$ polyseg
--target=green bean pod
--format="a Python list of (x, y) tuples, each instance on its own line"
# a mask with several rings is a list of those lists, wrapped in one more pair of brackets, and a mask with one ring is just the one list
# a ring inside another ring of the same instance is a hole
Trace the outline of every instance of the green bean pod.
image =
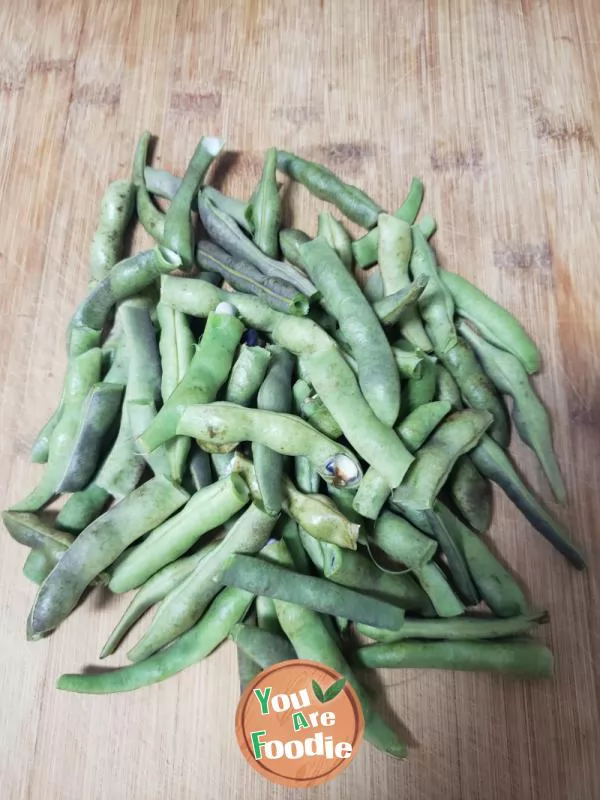
[(162, 476), (157, 476), (140, 487), (93, 522), (80, 534), (40, 587), (28, 618), (27, 631), (29, 639), (36, 639), (57, 627), (75, 607), (90, 583), (114, 561), (134, 541), (152, 529), (180, 507), (188, 498), (187, 493)]
[(49, 445), (52, 434), (61, 416), (64, 406), (64, 391), (59, 404), (48, 420), (44, 424), (38, 433), (31, 448), (30, 458), (33, 463), (47, 463), (49, 455)]
[(172, 200), (182, 183), (182, 178), (167, 171), (149, 166), (145, 166), (143, 171), (144, 181), (146, 188), (149, 193), (168, 200)]
[[(176, 428), (185, 410), (193, 403), (208, 403), (214, 400), (220, 388), (226, 381), (230, 372), (236, 350), (244, 330), (243, 324), (234, 316), (229, 313), (216, 312), (209, 315), (203, 336), (181, 381), (176, 387), (150, 426), (138, 439), (138, 444), (143, 452), (151, 451), (178, 434)], [(178, 435), (184, 435), (182, 430)]]
[(54, 566), (54, 562), (50, 561), (45, 553), (39, 550), (31, 550), (28, 555), (23, 565), (22, 572), (25, 578), (39, 586), (52, 570)]
[(319, 492), (321, 479), (319, 474), (308, 459), (303, 456), (298, 456), (294, 458), (294, 476), (296, 484), (302, 492), (312, 494)]
[(355, 653), (356, 664), (363, 667), (388, 668), (441, 669), (464, 671), (490, 671), (529, 679), (550, 678), (553, 672), (553, 660), (551, 651), (543, 645), (526, 642), (489, 642), (459, 641), (426, 642), (418, 641), (404, 641), (391, 644), (374, 644), (359, 648)]
[(90, 249), (89, 268), (90, 284), (93, 285), (104, 278), (120, 259), (123, 246), (123, 238), (132, 218), (135, 206), (136, 188), (132, 181), (126, 180), (118, 180), (110, 183), (101, 200), (99, 218)]
[(275, 148), (269, 148), (266, 152), (260, 181), (253, 195), (246, 212), (247, 219), (251, 221), (254, 242), (261, 251), (271, 258), (276, 259), (279, 252), (278, 237), (282, 212), (282, 204), (278, 189), (276, 178), (277, 152)]
[[(352, 588), (387, 601), (404, 609), (430, 612), (430, 606), (424, 593), (409, 574), (393, 574), (381, 571), (367, 556), (326, 543), (322, 543), (323, 561), (323, 573), (326, 578), (335, 583)], [(338, 613), (350, 619), (355, 619), (350, 613)]]
[(236, 552), (255, 553), (264, 546), (272, 532), (277, 521), (276, 517), (267, 514), (253, 503), (242, 515), (213, 552), (197, 566), (187, 578), (167, 595), (160, 605), (147, 632), (127, 656), (132, 660), (141, 661), (171, 642), (191, 628), (199, 619), (224, 582), (224, 573), (230, 556)]
[(520, 478), (505, 452), (489, 436), (484, 436), (471, 455), (475, 465), (483, 475), (498, 484), (534, 527), (540, 533), (579, 570), (585, 568), (585, 559), (581, 552), (570, 539), (565, 529), (536, 498)]
[(435, 393), (435, 364), (431, 359), (427, 358), (422, 363), (422, 369), (419, 377), (415, 376), (410, 377), (403, 386), (401, 413), (401, 417), (406, 417), (421, 406), (428, 404), (434, 399)]
[(454, 592), (441, 569), (433, 562), (425, 564), (414, 572), (421, 586), (427, 595), (437, 615), (442, 618), (450, 618), (462, 615), (465, 609), (463, 604)]
[[(177, 386), (182, 380), (192, 360), (194, 352), (194, 340), (185, 315), (178, 311), (158, 302), (157, 309), (157, 316), (160, 329), (159, 347), (162, 368), (161, 387), (161, 396), (164, 403), (168, 400)], [(184, 468), (190, 449), (191, 442), (188, 438), (178, 437), (164, 444), (170, 463), (170, 476), (174, 481), (181, 482)]]
[(205, 658), (222, 642), (227, 638), (232, 627), (244, 617), (253, 599), (252, 595), (242, 590), (230, 588), (223, 590), (214, 600), (200, 621), (178, 639), (168, 648), (138, 663), (102, 673), (74, 674), (61, 675), (57, 683), (57, 688), (68, 691), (83, 693), (102, 694), (135, 690), (164, 680)]
[(302, 605), (322, 613), (361, 621), (381, 627), (397, 628), (402, 624), (404, 613), (398, 606), (375, 597), (369, 596), (322, 578), (302, 574), (258, 558), (245, 555), (235, 555), (229, 561), (223, 574), (222, 580), (225, 585), (232, 585), (246, 589), (258, 595), (265, 595), (275, 599)]
[[(296, 604), (277, 600), (275, 606), (278, 618), (298, 657), (323, 663), (334, 669), (349, 681), (357, 693), (362, 709), (365, 722), (365, 737), (374, 746), (397, 758), (406, 756), (406, 746), (386, 724), (376, 711), (368, 694), (356, 678), (326, 625), (324, 618), (314, 611)], [(293, 563), (283, 543), (277, 543), (269, 547), (269, 558), (287, 567), (293, 567)]]
[(195, 238), (191, 218), (192, 207), (203, 179), (210, 166), (223, 147), (224, 142), (216, 137), (202, 137), (190, 161), (180, 185), (164, 217), (164, 229), (161, 243), (180, 256), (183, 269), (190, 269), (194, 263), (194, 254)]
[(149, 536), (118, 563), (113, 571), (109, 587), (114, 593), (121, 593), (138, 587), (164, 566), (183, 555), (206, 533), (215, 529), (231, 518), (249, 502), (249, 491), (243, 479), (238, 474), (231, 474), (195, 493), (181, 511), (153, 530)]
[(356, 187), (343, 182), (329, 170), (323, 166), (306, 160), (280, 149), (277, 153), (277, 168), (289, 176), (294, 180), (302, 184), (313, 194), (321, 199), (333, 204), (350, 220), (368, 229), (376, 226), (378, 215), (384, 210)]
[(300, 247), (311, 240), (309, 236), (304, 231), (297, 229), (282, 229), (279, 234), (279, 245), (285, 259), (297, 268), (304, 270), (303, 260), (300, 251)]
[(462, 400), (460, 390), (455, 380), (445, 366), (438, 362), (435, 366), (436, 384), (435, 396), (437, 400), (449, 402), (453, 411), (458, 411), (464, 409), (464, 404)]
[(284, 635), (278, 620), (274, 602), (273, 599), (265, 596), (257, 596), (255, 605), (257, 620), (257, 624), (260, 629), (267, 631), (280, 636)]
[(442, 358), (443, 364), (457, 383), (464, 401), (472, 408), (487, 411), (493, 415), (493, 423), (490, 430), (490, 434), (495, 441), (504, 448), (508, 447), (510, 436), (510, 427), (506, 407), (490, 380), (480, 365), (472, 349), (464, 339), (459, 338), (455, 346), (444, 354)]
[(428, 359), (424, 352), (420, 350), (416, 350), (413, 346), (403, 341), (399, 341), (394, 343), (392, 350), (397, 367), (401, 378), (411, 378), (420, 379), (423, 374), (423, 366)]
[(520, 360), (514, 355), (489, 343), (464, 322), (459, 322), (458, 330), (474, 350), (485, 371), (499, 392), (511, 395), (513, 399), (512, 417), (520, 437), (535, 453), (558, 502), (564, 503), (567, 495), (553, 448), (551, 426), (549, 415), (532, 387), (525, 369)]
[(481, 614), (457, 618), (437, 619), (423, 619), (406, 617), (403, 627), (396, 631), (378, 629), (358, 623), (355, 628), (362, 634), (381, 643), (391, 643), (407, 639), (422, 639), (472, 641), (494, 639), (500, 639), (527, 634), (541, 624), (545, 624), (548, 620), (547, 612), (541, 612), (507, 618), (500, 618)]
[(292, 390), (297, 409), (301, 417), (310, 422), (312, 426), (327, 436), (333, 439), (339, 439), (342, 435), (342, 430), (329, 411), (319, 396), (314, 393), (310, 386), (306, 381), (299, 379), (293, 385)]
[(177, 426), (176, 433), (193, 436), (200, 441), (218, 445), (233, 444), (240, 441), (248, 441), (262, 444), (284, 455), (303, 455), (309, 458), (321, 476), (326, 480), (337, 480), (343, 484), (354, 485), (360, 481), (362, 473), (359, 463), (350, 450), (326, 437), (311, 426), (293, 415), (254, 409), (246, 409), (224, 402), (190, 405), (185, 409)]
[(165, 598), (168, 593), (188, 577), (198, 564), (202, 561), (218, 546), (218, 542), (211, 542), (200, 550), (189, 556), (184, 557), (164, 566), (141, 585), (116, 626), (111, 633), (100, 654), (101, 659), (113, 654), (126, 634), (148, 609)]
[[(5, 511), (2, 515), (3, 522), (10, 536), (20, 544), (30, 548), (33, 553), (38, 553), (50, 571), (73, 543), (74, 538), (71, 534), (57, 530), (43, 522), (38, 516), (32, 513)], [(40, 574), (36, 569), (36, 574)]]
[(490, 527), (492, 518), (492, 488), (488, 480), (482, 476), (473, 463), (469, 455), (459, 458), (448, 479), (448, 490), (454, 504), (462, 516), (470, 526), (480, 533), (484, 533)]
[(198, 208), (200, 217), (207, 234), (213, 242), (235, 258), (250, 262), (264, 275), (273, 278), (277, 278), (293, 285), (300, 292), (308, 297), (312, 297), (316, 291), (314, 286), (300, 269), (268, 257), (247, 237), (231, 217), (220, 210), (203, 191), (198, 196)]
[(402, 517), (389, 511), (384, 511), (376, 521), (371, 532), (370, 541), (392, 558), (413, 570), (418, 570), (431, 561), (437, 549), (437, 542), (426, 536)]
[(234, 289), (258, 296), (276, 310), (298, 316), (305, 316), (309, 309), (309, 300), (295, 286), (278, 277), (270, 277), (265, 275), (250, 262), (230, 256), (226, 251), (209, 241), (200, 241), (196, 250), (196, 260), (200, 267), (216, 272), (224, 278)]
[(429, 279), (426, 275), (419, 275), (417, 279), (405, 287), (374, 302), (373, 307), (377, 317), (384, 326), (389, 327), (409, 316), (426, 287)]
[(454, 315), (454, 304), (451, 296), (440, 279), (437, 262), (434, 253), (419, 228), (415, 227), (413, 231), (413, 249), (410, 262), (410, 270), (414, 279), (421, 275), (428, 276), (429, 281), (425, 290), (418, 301), (419, 309), (424, 322), (427, 335), (431, 341), (435, 352), (438, 356), (442, 356), (455, 346), (457, 337), (453, 319)]
[(352, 271), (353, 265), (352, 241), (344, 225), (329, 212), (321, 212), (318, 217), (318, 236), (322, 237), (337, 254), (347, 270)]
[[(295, 361), (294, 357), (283, 348), (276, 345), (271, 348), (272, 354), (267, 373), (258, 393), (257, 400), (257, 408), (272, 412), (291, 413), (293, 404), (291, 384)], [(282, 481), (284, 466), (284, 455), (258, 442), (252, 442), (252, 452), (257, 481), (265, 510), (269, 513), (276, 515), (281, 512), (283, 493)]]
[[(353, 242), (353, 253), (358, 266), (364, 269), (377, 261), (379, 247), (381, 214), (378, 220), (378, 226), (367, 234)], [(424, 191), (423, 183), (417, 178), (413, 178), (406, 199), (398, 210), (394, 213), (394, 217), (410, 226), (414, 223), (422, 202)], [(430, 235), (435, 231), (435, 223)], [(431, 226), (428, 218), (428, 231)]]
[(73, 494), (67, 501), (60, 511), (56, 519), (56, 524), (59, 529), (75, 534), (79, 533), (103, 512), (109, 500), (110, 494), (104, 489), (93, 482), (84, 489)]
[(27, 497), (12, 506), (13, 511), (37, 511), (51, 501), (57, 493), (67, 474), (76, 443), (81, 415), (89, 390), (99, 381), (101, 366), (101, 349), (93, 348), (71, 360), (68, 366), (64, 389), (64, 406), (58, 422), (52, 433), (49, 444), (49, 456), (42, 479)]
[(438, 494), (458, 458), (477, 444), (493, 419), (488, 412), (469, 409), (451, 414), (434, 432), (416, 455), (415, 461), (402, 483), (395, 490), (392, 496), (393, 504), (402, 509), (409, 507), (415, 509), (431, 509)]
[(404, 443), (411, 452), (418, 451), (437, 427), (451, 411), (451, 403), (437, 400), (420, 405), (407, 415), (396, 427), (396, 431)]
[(189, 472), (195, 491), (205, 487), (214, 483), (210, 458), (206, 452), (200, 449), (195, 443), (192, 447), (192, 452), (188, 466)]
[(375, 416), (364, 399), (353, 373), (333, 340), (310, 319), (292, 317), (275, 311), (255, 298), (237, 293), (228, 293), (208, 284), (180, 278), (170, 281), (165, 278), (162, 283), (161, 293), (163, 301), (189, 314), (206, 317), (221, 301), (233, 302), (248, 326), (268, 332), (274, 341), (296, 355), (301, 355), (300, 369), (305, 371), (310, 381), (354, 449), (369, 463), (377, 465), (393, 488), (399, 483), (413, 459), (396, 435)]
[(241, 650), (263, 669), (280, 662), (295, 659), (297, 654), (288, 639), (256, 627), (252, 627), (246, 624), (237, 624), (231, 630), (230, 637)]
[(519, 359), (529, 374), (539, 371), (541, 363), (541, 354), (538, 347), (511, 313), (498, 304), (487, 295), (461, 276), (440, 269), (440, 278), (453, 296), (458, 314), (474, 323), (489, 342), (511, 353)]
[(136, 203), (137, 217), (146, 231), (157, 243), (161, 244), (163, 239), (165, 222), (165, 215), (154, 203), (147, 189), (144, 176), (150, 141), (152, 137), (149, 131), (144, 131), (139, 139), (134, 156), (133, 171), (133, 182), (136, 188)]
[(264, 380), (271, 357), (271, 350), (263, 347), (242, 344), (239, 350), (238, 356), (232, 367), (226, 389), (225, 401), (246, 407), (251, 404)]
[(391, 349), (384, 332), (374, 312), (353, 277), (346, 269), (335, 252), (325, 241), (317, 239), (301, 246), (301, 254), (310, 277), (321, 293), (330, 311), (337, 320), (342, 333), (350, 345), (358, 366), (359, 383), (364, 396), (376, 415), (384, 424), (391, 425), (396, 421), (400, 407), (400, 381)]
[[(378, 258), (384, 293), (387, 297), (394, 294), (403, 289), (407, 289), (411, 284), (409, 268), (413, 246), (413, 238), (410, 225), (405, 221), (383, 213), (379, 218), (378, 228), (379, 232)], [(432, 344), (424, 329), (417, 308), (413, 306), (405, 312), (400, 324), (400, 330), (405, 339), (418, 348), (426, 352), (432, 351)], [(429, 281), (429, 275), (421, 273), (418, 278), (426, 283), (419, 295), (420, 299)]]

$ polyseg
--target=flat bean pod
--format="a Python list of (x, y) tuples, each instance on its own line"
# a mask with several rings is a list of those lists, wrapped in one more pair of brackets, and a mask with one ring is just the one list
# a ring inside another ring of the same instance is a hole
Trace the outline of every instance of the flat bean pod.
[(40, 587), (28, 618), (28, 638), (35, 639), (57, 627), (75, 607), (86, 589), (99, 574), (111, 565), (122, 552), (137, 539), (152, 529), (180, 507), (188, 498), (187, 493), (162, 476), (157, 476), (135, 490), (122, 501), (107, 511), (80, 534)]
[(231, 630), (230, 637), (242, 651), (263, 669), (280, 662), (297, 658), (293, 645), (287, 639), (265, 630), (244, 624), (237, 624)]

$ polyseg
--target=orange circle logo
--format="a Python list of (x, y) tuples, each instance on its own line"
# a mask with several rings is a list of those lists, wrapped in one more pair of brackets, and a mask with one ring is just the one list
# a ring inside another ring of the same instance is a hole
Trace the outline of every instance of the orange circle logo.
[(364, 720), (359, 700), (352, 686), (336, 671), (320, 663), (307, 660), (289, 660), (272, 666), (262, 672), (246, 686), (239, 703), (236, 716), (236, 735), (243, 754), (253, 768), (266, 778), (278, 784), (294, 787), (312, 787), (330, 780), (348, 766), (356, 753), (364, 732)]

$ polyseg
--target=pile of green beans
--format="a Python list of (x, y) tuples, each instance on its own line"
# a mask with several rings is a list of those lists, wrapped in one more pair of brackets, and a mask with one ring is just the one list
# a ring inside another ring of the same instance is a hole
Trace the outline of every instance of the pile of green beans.
[[(498, 484), (532, 525), (577, 568), (584, 568), (584, 558), (561, 524), (520, 477), (507, 451), (511, 427), (532, 450), (558, 503), (567, 496), (552, 442), (550, 419), (530, 380), (542, 363), (539, 348), (513, 316), (465, 279), (440, 268), (430, 241), (436, 220), (420, 213), (425, 187), (416, 177), (394, 215), (323, 166), (270, 147), (258, 184), (248, 200), (229, 197), (204, 182), (224, 143), (213, 137), (202, 137), (182, 178), (146, 164), (150, 135), (144, 132), (135, 151), (131, 178), (112, 182), (103, 196), (89, 259), (89, 291), (67, 328), (67, 368), (60, 402), (32, 446), (31, 461), (46, 465), (38, 485), (2, 515), (10, 536), (29, 550), (22, 572), (39, 587), (26, 624), (29, 640), (49, 635), (76, 608), (90, 587), (101, 585), (114, 594), (137, 591), (99, 653), (111, 657), (145, 612), (154, 611), (149, 628), (127, 654), (133, 664), (106, 672), (62, 675), (58, 688), (83, 693), (123, 692), (154, 684), (203, 659), (228, 638), (237, 645), (241, 686), (271, 664), (296, 657), (320, 660), (342, 673), (355, 687), (365, 715), (367, 741), (395, 758), (406, 755), (406, 745), (377, 713), (356, 669), (378, 667), (491, 671), (534, 679), (552, 675), (552, 653), (529, 636), (549, 617), (530, 605), (517, 581), (485, 540), (492, 518), (491, 482)], [(313, 238), (299, 229), (283, 229), (279, 171), (368, 231), (353, 241), (342, 221), (323, 209)], [(124, 253), (133, 225), (140, 224), (154, 242), (139, 254)], [(45, 509), (56, 500), (65, 501), (53, 522)], [(354, 271), (375, 265), (366, 284)]]

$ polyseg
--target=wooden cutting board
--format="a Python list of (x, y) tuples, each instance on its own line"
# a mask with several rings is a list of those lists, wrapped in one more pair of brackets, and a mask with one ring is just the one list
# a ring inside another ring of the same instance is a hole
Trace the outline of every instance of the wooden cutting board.
[[(527, 684), (481, 675), (407, 671), (381, 673), (389, 717), (402, 719), (414, 742), (408, 761), (399, 764), (364, 746), (354, 764), (334, 783), (306, 793), (310, 798), (461, 800), (599, 798), (598, 630), (600, 536), (599, 277), (600, 87), (597, 52), (600, 39), (600, 5), (594, 0), (501, 2), (356, 0), (212, 2), (133, 0), (29, 2), (6, 0), (0, 5), (0, 242), (1, 506), (6, 507), (32, 487), (41, 469), (29, 463), (28, 448), (58, 399), (65, 364), (64, 327), (86, 288), (87, 253), (100, 197), (109, 180), (128, 175), (137, 136), (146, 127), (159, 137), (154, 163), (181, 173), (201, 134), (225, 135), (231, 152), (216, 170), (215, 181), (243, 198), (251, 194), (265, 147), (275, 144), (323, 162), (391, 208), (400, 203), (412, 175), (421, 175), (427, 188), (425, 208), (437, 217), (436, 249), (442, 264), (465, 275), (512, 310), (544, 349), (544, 370), (534, 381), (553, 416), (555, 441), (569, 492), (569, 506), (558, 511), (589, 556), (589, 571), (577, 574), (498, 494), (490, 540), (527, 586), (535, 605), (549, 609), (552, 621), (542, 634), (556, 653), (556, 678), (551, 682)], [(0, 765), (4, 798), (111, 800), (285, 798), (293, 793), (263, 782), (245, 763), (234, 740), (234, 712), (239, 692), (232, 646), (169, 682), (129, 695), (102, 698), (60, 694), (54, 686), (57, 675), (92, 664), (126, 601), (95, 591), (55, 635), (36, 644), (25, 642), (25, 620), (35, 590), (19, 573), (26, 554), (4, 533), (0, 561), (1, 686)], [(319, 204), (296, 186), (291, 193), (296, 223), (313, 232)], [(512, 452), (534, 488), (550, 499), (532, 455), (516, 442)]]

